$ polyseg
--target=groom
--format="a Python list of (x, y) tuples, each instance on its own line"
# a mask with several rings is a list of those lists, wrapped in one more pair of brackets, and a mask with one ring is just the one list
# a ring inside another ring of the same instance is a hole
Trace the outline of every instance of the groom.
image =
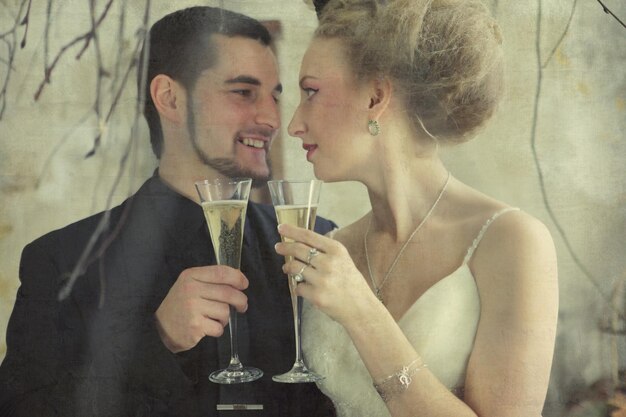
[[(43, 236), (25, 247), (20, 264), (20, 284), (7, 332), (8, 353), (0, 368), (0, 416), (9, 416), (267, 416), (320, 416), (335, 415), (327, 399), (311, 384), (277, 384), (270, 377), (289, 370), (295, 355), (290, 295), (281, 267), (283, 261), (272, 249), (279, 239), (272, 207), (249, 203), (240, 271), (217, 265), (193, 181), (209, 178), (251, 177), (260, 186), (271, 176), (267, 152), (280, 126), (277, 98), (281, 92), (275, 56), (269, 47), (270, 35), (258, 21), (230, 11), (208, 7), (194, 7), (169, 14), (152, 26), (145, 86), (145, 116), (149, 126), (152, 147), (159, 161), (159, 167), (134, 196), (109, 212), (109, 226), (96, 245), (68, 298), (58, 302), (58, 293), (81, 256), (104, 212)], [(242, 362), (263, 369), (263, 379), (246, 384), (220, 385), (208, 382), (208, 374), (229, 364), (230, 347), (227, 328), (229, 305), (239, 310), (239, 351)], [(323, 234), (335, 225), (319, 218), (316, 229)]]

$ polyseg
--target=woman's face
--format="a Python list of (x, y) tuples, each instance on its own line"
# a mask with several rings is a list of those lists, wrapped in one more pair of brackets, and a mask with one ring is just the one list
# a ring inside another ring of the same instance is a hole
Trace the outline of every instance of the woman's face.
[(303, 147), (307, 152), (307, 160), (313, 164), (315, 174), (318, 178), (327, 181), (358, 180), (359, 164), (365, 161), (366, 147), (371, 141), (363, 137), (369, 136), (367, 128), (369, 105), (370, 101), (366, 84), (357, 82), (348, 62), (343, 42), (336, 38), (315, 38), (304, 55), (300, 72), (300, 82), (301, 100), (288, 127), (289, 135), (301, 138), (303, 142)]

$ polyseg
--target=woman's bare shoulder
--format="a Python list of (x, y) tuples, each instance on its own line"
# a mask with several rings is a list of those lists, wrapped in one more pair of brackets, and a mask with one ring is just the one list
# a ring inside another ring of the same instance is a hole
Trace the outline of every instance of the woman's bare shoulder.
[[(496, 294), (500, 301), (507, 298), (502, 294), (522, 294), (531, 288), (544, 288), (543, 294), (547, 296), (551, 291), (544, 290), (556, 288), (557, 278), (557, 268), (556, 253), (552, 237), (546, 225), (533, 216), (523, 211), (519, 210), (504, 214), (498, 218), (490, 225), (478, 247), (471, 264), (472, 270), (481, 293), (487, 293)], [(519, 291), (510, 291), (513, 287)]]
[[(525, 211), (488, 196), (466, 185), (461, 185), (454, 204), (458, 230), (464, 230), (464, 240), (468, 236), (475, 240), (474, 252), (469, 264), (479, 285), (488, 282), (496, 284), (493, 279), (482, 277), (500, 277), (499, 284), (507, 286), (506, 278), (523, 280), (542, 270), (551, 270), (556, 268), (556, 258), (554, 244), (549, 230), (543, 222)], [(555, 276), (555, 273), (546, 273), (547, 277)]]
[(505, 208), (496, 213), (503, 213), (497, 217), (492, 217), (493, 220), (485, 232), (484, 241), (482, 245), (486, 249), (482, 252), (490, 252), (497, 256), (504, 256), (508, 254), (517, 257), (531, 253), (541, 252), (545, 251), (546, 247), (553, 247), (553, 243), (551, 235), (545, 224), (530, 214), (520, 209)]

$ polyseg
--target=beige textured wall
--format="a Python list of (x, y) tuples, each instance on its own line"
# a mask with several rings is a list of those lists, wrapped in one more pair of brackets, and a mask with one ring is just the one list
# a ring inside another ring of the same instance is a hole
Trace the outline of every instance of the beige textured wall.
[[(81, 46), (76, 46), (63, 57), (38, 103), (32, 99), (43, 76), (45, 7), (41, 2), (33, 2), (26, 48), (17, 51), (8, 88), (6, 110), (0, 122), (0, 359), (6, 350), (4, 335), (18, 285), (17, 273), (21, 248), (42, 234), (103, 209), (118, 170), (120, 157), (131, 135), (135, 94), (133, 73), (111, 122), (105, 128), (101, 146), (94, 157), (85, 159), (100, 126), (91, 109), (95, 95), (94, 55), (91, 47), (79, 61), (73, 58)], [(577, 257), (607, 295), (615, 282), (626, 275), (624, 231), (626, 227), (624, 160), (626, 156), (626, 30), (604, 12), (596, 1), (578, 1), (567, 35), (543, 70), (536, 122), (535, 150), (544, 176), (546, 196), (557, 220)], [(608, 314), (605, 301), (571, 257), (565, 241), (544, 204), (531, 144), (538, 77), (536, 46), (538, 4), (542, 7), (540, 46), (544, 64), (567, 24), (573, 0), (548, 0), (529, 2), (492, 0), (489, 4), (501, 24), (506, 42), (508, 94), (494, 122), (471, 143), (442, 151), (448, 166), (456, 177), (543, 220), (553, 232), (559, 255), (561, 301), (558, 344), (545, 416), (556, 416), (574, 391), (610, 373), (612, 339), (598, 331), (598, 323)], [(280, 19), (283, 33), (277, 44), (285, 93), (282, 106), (285, 126), (299, 98), (296, 85), (299, 61), (316, 22), (314, 14), (301, 0), (224, 0), (226, 7), (263, 19)], [(144, 2), (116, 2), (102, 28), (100, 40), (105, 67), (113, 72), (116, 55), (131, 56)], [(53, 3), (49, 56), (88, 28), (88, 1), (68, 0)], [(361, 185), (348, 183), (324, 185), (322, 213), (345, 225), (368, 210), (367, 197)], [(155, 167), (142, 120), (136, 138), (133, 155), (111, 200), (116, 204), (137, 188)], [(279, 144), (285, 155), (285, 177), (312, 177), (312, 171), (305, 160), (298, 141), (285, 135)], [(0, 34), (9, 29), (22, 1), (10, 0), (0, 10)], [(153, 1), (151, 21), (174, 9), (163, 1)], [(604, 1), (618, 15), (626, 19), (626, 3), (621, 0)], [(118, 23), (123, 4), (127, 5), (123, 41), (118, 47)], [(112, 101), (109, 84), (102, 92), (103, 109)], [(622, 367), (626, 361), (626, 349), (623, 339), (620, 345)], [(0, 61), (0, 82), (6, 78), (6, 66)], [(187, 0), (177, 2), (176, 8), (194, 4)], [(7, 56), (2, 44), (0, 58)], [(216, 0), (204, 4), (220, 5)], [(20, 28), (18, 43), (24, 31)]]

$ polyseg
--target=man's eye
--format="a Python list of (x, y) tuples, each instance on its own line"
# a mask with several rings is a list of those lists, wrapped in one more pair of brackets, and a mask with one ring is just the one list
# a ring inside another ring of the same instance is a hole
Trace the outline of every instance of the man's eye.
[(236, 90), (232, 90), (231, 92), (235, 94), (240, 95), (243, 97), (248, 97), (252, 96), (252, 91), (247, 89), (240, 89)]

